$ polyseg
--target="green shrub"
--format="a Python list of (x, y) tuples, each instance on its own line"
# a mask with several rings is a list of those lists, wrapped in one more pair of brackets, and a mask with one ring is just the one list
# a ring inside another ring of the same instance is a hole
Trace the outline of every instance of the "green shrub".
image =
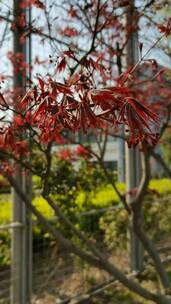
[(151, 180), (149, 184), (149, 189), (157, 191), (160, 195), (161, 194), (165, 195), (171, 193), (171, 180), (166, 178), (162, 178), (164, 179), (157, 179), (159, 180), (155, 179)]
[(12, 210), (11, 195), (9, 194), (1, 194), (0, 197), (0, 225), (6, 224), (10, 222), (12, 214)]
[(0, 193), (3, 193), (1, 194), (5, 193), (9, 193), (10, 191), (10, 186), (8, 181), (1, 175), (0, 176)]
[(149, 198), (144, 206), (144, 217), (145, 227), (148, 232), (148, 233), (153, 239), (157, 241), (162, 239), (165, 237), (170, 236), (171, 232), (171, 194), (166, 194), (162, 193), (164, 194), (160, 196), (153, 196), (153, 198)]
[[(5, 230), (1, 230), (3, 231), (0, 231), (0, 266), (6, 265), (10, 264), (10, 239), (11, 239), (9, 231)], [(7, 194), (1, 194), (0, 197), (0, 225), (4, 225), (9, 223), (11, 221), (12, 215), (12, 208), (11, 195)], [(54, 212), (53, 211), (47, 203), (42, 197), (35, 197), (33, 200), (33, 205), (35, 205), (40, 212), (48, 219), (50, 219), (54, 216)], [(37, 242), (38, 239), (41, 240), (48, 237), (47, 233), (41, 228), (44, 228), (39, 225), (35, 225), (33, 229), (34, 242)], [(32, 220), (35, 220), (34, 216)]]
[(10, 233), (7, 231), (0, 231), (0, 266), (7, 265), (11, 264), (10, 263), (10, 248), (11, 240)]
[[(10, 262), (10, 249), (9, 251), (10, 245), (10, 235), (9, 231), (5, 230), (1, 230), (3, 231), (0, 231), (0, 266), (3, 265), (8, 265)], [(10, 199), (10, 194), (0, 194), (0, 225), (8, 224), (10, 222), (12, 213), (12, 205)]]
[(46, 201), (47, 200), (42, 199), (44, 198), (40, 196), (38, 196), (34, 198), (33, 201), (33, 205), (37, 208), (39, 212), (43, 214), (43, 215), (46, 219), (50, 219), (54, 217), (54, 211), (52, 209)]
[[(89, 177), (90, 179), (84, 188), (82, 184), (83, 180), (79, 180), (77, 175), (75, 175), (72, 187), (69, 181), (71, 176), (67, 178), (65, 172), (59, 193), (53, 195), (56, 202), (62, 209), (65, 214), (71, 219), (75, 226), (93, 237), (103, 237), (107, 245), (111, 248), (115, 246), (119, 246), (124, 247), (126, 244), (126, 233), (128, 225), (128, 216), (125, 210), (124, 211), (116, 193), (113, 189), (111, 185), (101, 183), (101, 186), (97, 183), (96, 187), (91, 185), (92, 171)], [(145, 196), (144, 213), (144, 217), (145, 227), (150, 235), (156, 240), (171, 233), (171, 181), (168, 179), (164, 179), (160, 180), (152, 180), (149, 185), (150, 190), (149, 194)], [(10, 194), (0, 194), (0, 225), (9, 223), (11, 219), (12, 204)], [(54, 212), (44, 199), (40, 195), (36, 195), (33, 199), (33, 203), (38, 209), (48, 220), (55, 216)], [(1, 249), (0, 250), (0, 263), (8, 263), (9, 259), (9, 233), (1, 232), (0, 238), (4, 240), (0, 245)], [(44, 230), (42, 226), (38, 224), (34, 228), (34, 240), (39, 239), (52, 239)], [(68, 237), (72, 237), (71, 231), (58, 220), (53, 224), (57, 227)], [(40, 178), (34, 176), (33, 179), (34, 189), (41, 189), (41, 182)], [(125, 191), (125, 184), (118, 184), (119, 189), (123, 194)], [(92, 209), (98, 211), (86, 216), (84, 213), (88, 212)], [(70, 174), (72, 168), (68, 167), (67, 173)], [(107, 207), (117, 207), (111, 210)], [(62, 167), (62, 171), (66, 165), (66, 164)], [(107, 209), (101, 211), (102, 208)], [(62, 172), (60, 176), (62, 179)]]
[(104, 235), (104, 240), (109, 249), (116, 247), (124, 248), (126, 247), (127, 235), (127, 231), (128, 227), (129, 219), (128, 213), (123, 209), (122, 208), (118, 208), (111, 211), (107, 211), (100, 219), (99, 222), (99, 226), (102, 231), (103, 231)]
[[(0, 225), (2, 225), (6, 224), (10, 222), (12, 217), (12, 206), (11, 195), (7, 194), (1, 194), (0, 197)], [(38, 196), (33, 199), (33, 205), (35, 205), (40, 212), (47, 218), (49, 219), (53, 217), (54, 216), (54, 212), (53, 211), (46, 201), (42, 198), (44, 197), (38, 197)]]
[(37, 190), (40, 190), (42, 186), (41, 178), (39, 176), (35, 175), (33, 175), (32, 178), (33, 192), (37, 192)]
[[(112, 186), (109, 184), (104, 186), (103, 187), (93, 191), (92, 201), (92, 206), (96, 206), (99, 208), (109, 207), (113, 205), (118, 205), (120, 202), (119, 198), (117, 194), (114, 190)], [(120, 192), (123, 193), (125, 192), (125, 185), (122, 183), (117, 183), (117, 186)]]
[[(171, 180), (165, 178), (160, 180), (151, 180), (149, 186), (150, 191), (148, 195), (146, 195), (144, 205), (144, 225), (145, 229), (148, 233), (155, 241), (159, 241), (161, 239), (170, 235), (171, 233)], [(104, 239), (109, 248), (116, 246), (126, 247), (127, 237), (127, 232), (129, 221), (126, 211), (122, 209), (116, 209), (107, 212), (101, 217), (99, 222), (99, 226), (102, 230), (104, 234)]]

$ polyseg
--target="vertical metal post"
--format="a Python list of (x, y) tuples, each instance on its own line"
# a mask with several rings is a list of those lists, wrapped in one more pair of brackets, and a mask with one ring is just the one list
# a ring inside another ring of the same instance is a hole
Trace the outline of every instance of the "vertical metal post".
[[(25, 283), (26, 281), (25, 288), (25, 303), (29, 304), (31, 303), (32, 291), (32, 215), (30, 211), (31, 210), (26, 210), (25, 223), (26, 230), (25, 237), (25, 268)], [(31, 84), (31, 77), (32, 79), (31, 70), (32, 55), (31, 48), (32, 50), (32, 45), (31, 32), (27, 37), (25, 47), (26, 62), (28, 63), (28, 67), (26, 73), (26, 77), (30, 80), (28, 85), (28, 89), (30, 88)], [(24, 186), (25, 192), (30, 199), (30, 203), (32, 200), (32, 177), (31, 173), (28, 173), (28, 174), (24, 176)], [(31, 26), (31, 20), (32, 16), (31, 11), (31, 5), (26, 11), (26, 23), (27, 23), (30, 28)]]
[[(13, 201), (13, 221), (22, 223), (22, 227), (15, 228), (12, 232), (12, 240), (11, 249), (12, 253), (11, 278), (11, 304), (27, 304), (31, 303), (31, 258), (32, 252), (31, 239), (31, 233), (32, 229), (31, 224), (31, 216), (24, 204), (14, 189), (12, 189)], [(21, 38), (22, 38), (23, 30), (21, 26), (19, 26), (19, 18), (23, 13), (28, 14), (27, 12), (20, 7), (22, 0), (14, 0), (13, 5), (14, 21), (17, 26), (13, 34), (13, 48), (14, 54), (20, 53), (23, 57), (23, 61), (28, 62), (28, 49), (30, 49), (30, 42), (26, 41), (25, 43), (22, 43)], [(28, 183), (29, 177), (23, 174), (22, 169), (18, 167), (15, 177), (16, 181), (23, 191), (29, 195), (31, 200), (31, 184)], [(18, 93), (21, 94), (25, 93), (26, 87), (25, 89), (27, 73), (24, 76), (22, 72), (14, 73), (14, 80), (13, 82), (14, 90), (18, 90)], [(13, 106), (15, 106), (17, 110), (17, 104)], [(29, 53), (30, 60), (31, 58)]]
[[(31, 213), (25, 206), (23, 202), (23, 222), (24, 230), (23, 232), (24, 236), (22, 252), (23, 252), (23, 263), (22, 267), (23, 269), (22, 273), (23, 281), (23, 287), (22, 304), (29, 304), (31, 303), (32, 289), (32, 226)], [(23, 177), (23, 190), (26, 194), (27, 192), (27, 197), (29, 197), (31, 202), (32, 190), (32, 182), (31, 175), (26, 175), (24, 176)]]
[[(119, 182), (124, 183), (125, 183), (125, 149), (124, 140), (120, 138), (118, 140), (118, 149), (119, 153), (118, 158), (118, 178)], [(121, 136), (123, 135), (124, 137), (124, 127), (122, 128), (121, 126)]]
[[(127, 196), (127, 202), (131, 204), (132, 196), (130, 192), (133, 188), (137, 187), (140, 181), (141, 175), (141, 159), (139, 150), (137, 148), (133, 148), (129, 149), (126, 143), (125, 151), (126, 169), (126, 186), (128, 195)], [(126, 61), (127, 67), (133, 66), (138, 60), (138, 34), (136, 30), (132, 30), (132, 27), (135, 20), (136, 13), (135, 11), (134, 0), (131, 0), (127, 12), (127, 25), (128, 33), (129, 37), (127, 45), (127, 56)], [(143, 250), (142, 245), (134, 233), (130, 226), (129, 237), (130, 263), (131, 270), (138, 271), (142, 270), (143, 266)]]
[[(23, 251), (22, 249), (24, 240), (23, 229), (24, 231), (23, 222), (23, 209), (24, 205), (22, 205), (22, 203), (16, 192), (12, 188), (13, 204), (13, 221), (16, 222), (22, 223), (22, 225), (23, 226), (12, 229), (11, 253), (11, 304), (20, 304), (24, 302), (22, 302), (23, 284), (23, 277), (22, 273), (23, 269)], [(15, 178), (18, 184), (22, 185), (22, 179), (21, 174), (17, 173), (17, 174)]]
[[(118, 138), (118, 152), (119, 150), (118, 159), (118, 178), (119, 182), (124, 183), (125, 183), (125, 149), (124, 132), (124, 126), (121, 126), (120, 133), (121, 137), (123, 137), (123, 140), (122, 138)], [(120, 53), (120, 49), (119, 42), (116, 43), (116, 48), (118, 53), (117, 58), (117, 62), (118, 74), (121, 75), (122, 73), (122, 59)]]

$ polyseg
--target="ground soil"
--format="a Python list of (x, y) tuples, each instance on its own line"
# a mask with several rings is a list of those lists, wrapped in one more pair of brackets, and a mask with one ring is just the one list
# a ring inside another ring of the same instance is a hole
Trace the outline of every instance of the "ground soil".
[[(59, 304), (63, 300), (63, 304), (72, 304), (76, 303), (87, 304), (116, 304), (120, 303), (125, 304), (147, 304), (138, 298), (132, 299), (123, 288), (121, 285), (112, 285), (106, 290), (99, 293), (92, 297), (80, 302), (70, 302), (64, 301), (77, 295), (85, 295), (89, 290), (106, 281), (111, 277), (104, 271), (101, 271), (93, 267), (90, 267), (76, 258), (66, 252), (66, 251), (55, 244), (47, 244), (39, 244), (39, 245), (33, 256), (33, 291), (32, 304)], [(0, 304), (8, 304), (10, 297), (10, 267), (0, 269)], [(116, 265), (123, 271), (129, 272), (129, 258), (126, 251), (115, 248), (111, 252), (105, 253), (110, 262)], [(171, 255), (171, 238), (166, 239), (158, 244), (158, 248), (162, 251), (161, 256), (162, 258)], [(151, 282), (150, 280), (146, 280), (144, 284), (150, 286), (151, 289), (156, 288)], [(127, 294), (126, 299), (122, 296)]]

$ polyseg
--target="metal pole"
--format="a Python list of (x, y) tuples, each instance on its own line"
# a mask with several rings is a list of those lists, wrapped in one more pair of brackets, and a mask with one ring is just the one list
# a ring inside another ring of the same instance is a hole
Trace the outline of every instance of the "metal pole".
[[(126, 180), (127, 198), (127, 202), (131, 204), (132, 196), (130, 192), (133, 188), (137, 187), (140, 181), (141, 175), (141, 160), (140, 153), (138, 148), (133, 148), (129, 149), (126, 143), (125, 150), (126, 172)], [(138, 60), (138, 34), (136, 30), (132, 30), (132, 27), (135, 20), (136, 14), (134, 3), (134, 0), (131, 0), (127, 12), (127, 25), (128, 33), (129, 37), (127, 45), (127, 56), (126, 61), (127, 67), (133, 66)], [(130, 226), (129, 235), (129, 240), (130, 262), (130, 266), (132, 270), (137, 271), (142, 270), (143, 266), (143, 250), (141, 242), (138, 240), (131, 227)]]
[[(14, 189), (12, 189), (13, 201), (13, 222), (17, 222), (21, 223), (21, 227), (16, 227), (18, 228), (12, 230), (12, 242), (11, 249), (12, 253), (11, 278), (11, 304), (27, 304), (31, 303), (31, 269), (29, 269), (31, 266), (31, 224), (31, 217), (28, 211), (18, 195)], [(13, 50), (15, 55), (20, 53), (23, 57), (22, 60), (28, 62), (28, 59), (26, 55), (28, 47), (27, 46), (28, 42), (22, 43), (21, 41), (23, 30), (21, 26), (19, 26), (19, 19), (22, 13), (28, 13), (20, 7), (22, 0), (14, 0), (13, 4), (14, 20), (16, 27), (13, 34)], [(14, 71), (14, 79), (13, 84), (15, 92), (17, 89), (16, 95), (25, 93), (26, 78), (27, 74), (23, 75), (23, 73)], [(15, 178), (17, 183), (23, 190), (28, 195), (28, 191), (27, 187), (26, 176), (23, 174), (22, 169), (18, 168)], [(17, 108), (17, 104), (13, 105), (18, 109)]]
[[(118, 159), (118, 178), (119, 182), (124, 183), (125, 183), (125, 150), (124, 131), (124, 126), (121, 126), (120, 133), (121, 137), (124, 137), (122, 138), (118, 138), (118, 152), (119, 150)], [(122, 73), (122, 59), (120, 53), (120, 49), (119, 42), (116, 43), (116, 48), (118, 53), (117, 58), (117, 62), (118, 74), (121, 75)]]
[[(118, 178), (119, 182), (124, 183), (125, 183), (125, 147), (124, 140), (120, 138), (118, 140), (118, 149), (119, 153), (118, 158)], [(123, 135), (124, 137), (124, 127), (121, 127), (121, 136)]]
[[(26, 281), (25, 288), (25, 303), (29, 304), (31, 303), (32, 291), (32, 215), (30, 211), (31, 210), (26, 210), (25, 223), (26, 230), (25, 237), (25, 269), (25, 283)], [(31, 85), (31, 77), (32, 77), (30, 68), (32, 60), (32, 55), (31, 51), (32, 47), (31, 32), (27, 37), (25, 47), (26, 61), (28, 64), (28, 68), (26, 72), (26, 76), (30, 81), (27, 83), (29, 83), (28, 88), (29, 89)], [(24, 184), (25, 192), (30, 199), (30, 203), (32, 200), (32, 177), (31, 173), (28, 173), (28, 174), (24, 176)], [(31, 17), (32, 19), (31, 10), (31, 5), (26, 11), (26, 21), (29, 27), (31, 27)]]

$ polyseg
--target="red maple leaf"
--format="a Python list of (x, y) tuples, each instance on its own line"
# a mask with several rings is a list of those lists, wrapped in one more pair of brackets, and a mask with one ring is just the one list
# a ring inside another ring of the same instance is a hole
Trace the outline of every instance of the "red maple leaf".
[(20, 3), (20, 7), (23, 9), (24, 9), (33, 5), (37, 7), (37, 8), (44, 9), (45, 9), (45, 6), (42, 1), (38, 0), (24, 0)]
[(76, 151), (75, 151), (77, 155), (77, 156), (81, 157), (85, 159), (87, 159), (91, 157), (90, 153), (84, 146), (80, 145), (79, 144), (76, 148)]
[(66, 66), (66, 59), (67, 58), (63, 57), (60, 62), (57, 66), (57, 71), (61, 72), (65, 70)]
[(132, 132), (138, 131), (142, 134), (145, 126), (149, 131), (150, 129), (150, 127), (149, 122), (152, 121), (158, 123), (158, 116), (143, 105), (137, 100), (131, 97), (126, 97), (125, 100), (125, 102), (122, 107), (119, 114), (119, 118), (118, 120), (124, 123), (126, 121)]
[(78, 36), (79, 33), (75, 28), (67, 27), (62, 30), (60, 32), (61, 35), (71, 37)]
[(21, 116), (22, 115), (15, 115), (13, 119), (14, 126), (15, 125), (19, 127), (21, 127), (25, 125), (25, 121), (24, 120)]
[(169, 36), (171, 33), (171, 18), (169, 18), (169, 19), (166, 26), (164, 25), (158, 25), (158, 27), (159, 31), (167, 36)]

